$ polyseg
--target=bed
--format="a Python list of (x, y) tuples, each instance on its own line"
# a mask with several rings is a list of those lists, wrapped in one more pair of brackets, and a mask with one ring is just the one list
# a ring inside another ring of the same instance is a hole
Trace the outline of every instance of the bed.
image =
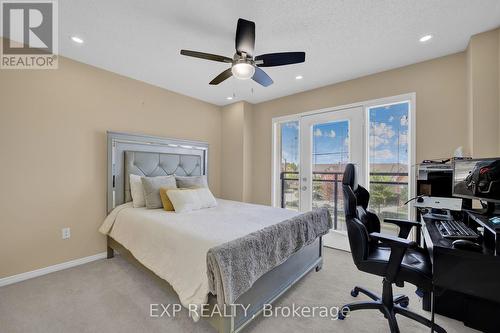
[[(168, 284), (178, 295), (182, 305), (186, 307), (191, 304), (209, 304), (212, 308), (223, 301), (212, 294), (207, 277), (207, 251), (217, 246), (273, 226), (283, 221), (298, 217), (300, 213), (282, 209), (217, 199), (217, 207), (179, 214), (158, 209), (132, 208), (130, 190), (129, 175), (156, 176), (173, 174), (185, 176), (208, 175), (208, 147), (206, 143), (112, 132), (108, 132), (108, 213), (110, 213), (99, 230), (108, 236), (108, 258), (112, 258), (115, 251), (156, 276), (160, 282)], [(213, 316), (207, 319), (221, 333), (239, 331), (261, 312), (263, 305), (271, 303), (312, 269), (320, 270), (322, 266), (322, 241), (319, 237), (295, 252), (278, 265), (261, 276), (232, 303), (250, 306), (246, 312), (238, 308), (232, 316)]]

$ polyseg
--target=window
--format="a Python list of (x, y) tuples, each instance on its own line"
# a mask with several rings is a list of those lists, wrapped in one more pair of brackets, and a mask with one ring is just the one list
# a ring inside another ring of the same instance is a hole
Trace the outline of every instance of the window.
[[(378, 214), (380, 218), (408, 218), (408, 207), (402, 205), (408, 200), (409, 192), (409, 171), (410, 167), (408, 138), (409, 130), (409, 122), (410, 102), (404, 102), (368, 108), (369, 139), (369, 174), (370, 208)], [(388, 225), (383, 227), (387, 229)]]
[(287, 122), (279, 123), (280, 143), (280, 174), (281, 200), (280, 200), (282, 208), (286, 208), (295, 210), (299, 210), (299, 129), (299, 121), (291, 121)]
[(350, 161), (349, 152), (349, 120), (340, 120), (337, 121), (315, 124), (312, 129), (313, 138), (312, 142), (313, 146), (312, 153), (312, 208), (328, 207), (334, 220), (335, 230), (346, 230), (345, 219), (343, 212), (343, 196), (341, 182), (345, 166)]
[(272, 195), (272, 203), (276, 206), (294, 210), (305, 211), (320, 207), (326, 207), (330, 210), (334, 226), (335, 242), (330, 242), (330, 246), (344, 248), (337, 236), (346, 234), (346, 228), (343, 207), (342, 177), (346, 163), (353, 163), (357, 165), (359, 183), (370, 191), (370, 209), (381, 218), (383, 232), (396, 232), (394, 225), (382, 223), (384, 218), (412, 219), (412, 212), (408, 205), (403, 205), (414, 193), (415, 170), (411, 167), (415, 162), (415, 93), (389, 97), (347, 105), (273, 118)]

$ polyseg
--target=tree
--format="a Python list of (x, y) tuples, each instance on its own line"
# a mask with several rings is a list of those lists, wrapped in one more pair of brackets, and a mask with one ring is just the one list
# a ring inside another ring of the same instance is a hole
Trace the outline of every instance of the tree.
[[(397, 195), (392, 191), (388, 185), (376, 183), (372, 183), (370, 187), (370, 199), (371, 203), (377, 207), (378, 214), (380, 214), (382, 206), (386, 206), (389, 201), (397, 199)], [(392, 181), (391, 176), (387, 176), (372, 176), (371, 179), (372, 182), (388, 182)]]
[[(312, 198), (313, 196), (313, 201), (320, 201), (323, 199), (324, 199), (326, 191), (325, 191), (324, 187), (324, 183), (318, 181), (314, 182), (314, 180), (312, 185), (313, 187)], [(320, 178), (319, 178), (317, 179), (322, 179)]]
[(293, 208), (298, 209), (299, 203), (298, 198), (299, 192), (298, 183), (299, 185), (298, 176), (299, 175), (294, 172), (298, 172), (298, 164), (291, 162), (287, 163), (286, 160), (284, 164), (282, 161), (282, 169), (283, 175), (288, 179), (284, 181), (284, 187), (282, 190), (285, 195), (284, 203), (286, 207), (290, 207)]
[(298, 167), (296, 163), (292, 162), (287, 162), (289, 163), (282, 163), (282, 170), (285, 172), (296, 172), (298, 171)]

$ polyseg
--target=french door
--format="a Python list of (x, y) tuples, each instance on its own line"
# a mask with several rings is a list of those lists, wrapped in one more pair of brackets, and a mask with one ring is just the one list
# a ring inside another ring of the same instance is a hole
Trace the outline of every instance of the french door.
[(325, 245), (346, 250), (349, 250), (346, 229), (343, 203), (342, 178), (346, 163), (353, 163), (357, 165), (360, 184), (365, 184), (365, 147), (364, 112), (362, 107), (346, 109), (302, 116), (299, 121), (300, 134), (299, 195), (299, 211), (308, 211), (315, 208), (326, 207), (331, 211), (334, 227), (329, 234), (323, 238)]
[[(415, 171), (412, 167), (415, 163), (415, 94), (407, 94), (358, 103), (354, 106), (348, 106), (331, 110), (322, 110), (281, 117), (273, 119), (273, 168), (272, 197), (273, 205), (288, 209), (307, 211), (320, 207), (327, 207), (331, 212), (334, 224), (333, 230), (324, 237), (325, 245), (348, 250), (345, 220), (343, 206), (342, 177), (345, 166), (349, 162), (358, 165), (358, 180), (371, 194), (369, 209), (375, 211), (381, 220), (385, 218), (412, 219), (412, 210), (405, 203), (408, 199), (415, 196)], [(393, 225), (382, 223), (381, 227), (384, 232), (397, 233)]]

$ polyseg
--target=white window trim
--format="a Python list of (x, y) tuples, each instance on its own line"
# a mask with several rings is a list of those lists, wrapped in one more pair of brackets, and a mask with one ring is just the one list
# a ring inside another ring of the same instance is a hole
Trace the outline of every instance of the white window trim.
[[(277, 118), (272, 118), (272, 155), (271, 159), (272, 163), (271, 167), (272, 173), (271, 196), (271, 203), (272, 207), (281, 207), (280, 203), (281, 199), (280, 195), (280, 191), (276, 190), (281, 186), (280, 181), (278, 174), (281, 167), (281, 156), (278, 156), (278, 152), (281, 147), (281, 139), (278, 128), (280, 124), (287, 122), (300, 120), (300, 116), (298, 114), (294, 115), (284, 116)], [(299, 130), (298, 142), (300, 147), (300, 125)], [(299, 152), (300, 155), (300, 148)]]
[[(374, 107), (380, 107), (407, 102), (409, 103), (409, 110), (408, 127), (410, 131), (410, 140), (408, 146), (408, 162), (409, 166), (408, 173), (409, 178), (408, 189), (408, 199), (416, 196), (416, 170), (415, 172), (416, 159), (416, 93), (411, 93), (413, 94), (402, 95), (378, 99), (365, 104), (365, 130), (366, 140), (369, 140), (369, 110)], [(408, 205), (408, 216), (410, 220), (415, 219), (415, 213), (413, 209), (410, 209), (412, 205)], [(369, 148), (365, 151), (366, 155), (365, 158), (368, 168), (370, 164)], [(370, 182), (369, 184), (369, 178), (366, 183), (367, 189), (369, 191)], [(369, 142), (367, 142), (367, 148), (369, 146)], [(367, 177), (369, 177), (367, 172)]]
[[(281, 123), (292, 121), (299, 121), (301, 117), (316, 114), (346, 109), (356, 107), (363, 107), (365, 110), (365, 122), (369, 121), (369, 117), (366, 114), (369, 108), (375, 106), (381, 106), (400, 102), (409, 101), (410, 105), (409, 119), (410, 141), (408, 146), (409, 164), (409, 196), (413, 198), (416, 194), (415, 184), (416, 182), (416, 112), (416, 92), (375, 99), (358, 102), (344, 105), (321, 109), (308, 111), (291, 115), (276, 117), (272, 118), (272, 154), (271, 158), (272, 164), (271, 166), (272, 174), (271, 195), (273, 207), (279, 207), (280, 197), (278, 189), (280, 185), (278, 173), (280, 166), (280, 158), (277, 153), (280, 146), (280, 141), (278, 127)], [(410, 219), (415, 219), (414, 211), (410, 209), (409, 214)], [(366, 132), (366, 136), (365, 140), (369, 140), (368, 132)], [(365, 125), (365, 131), (369, 130), (369, 126)], [(366, 154), (369, 155), (369, 149), (366, 149)], [(367, 164), (370, 156), (366, 156)]]

